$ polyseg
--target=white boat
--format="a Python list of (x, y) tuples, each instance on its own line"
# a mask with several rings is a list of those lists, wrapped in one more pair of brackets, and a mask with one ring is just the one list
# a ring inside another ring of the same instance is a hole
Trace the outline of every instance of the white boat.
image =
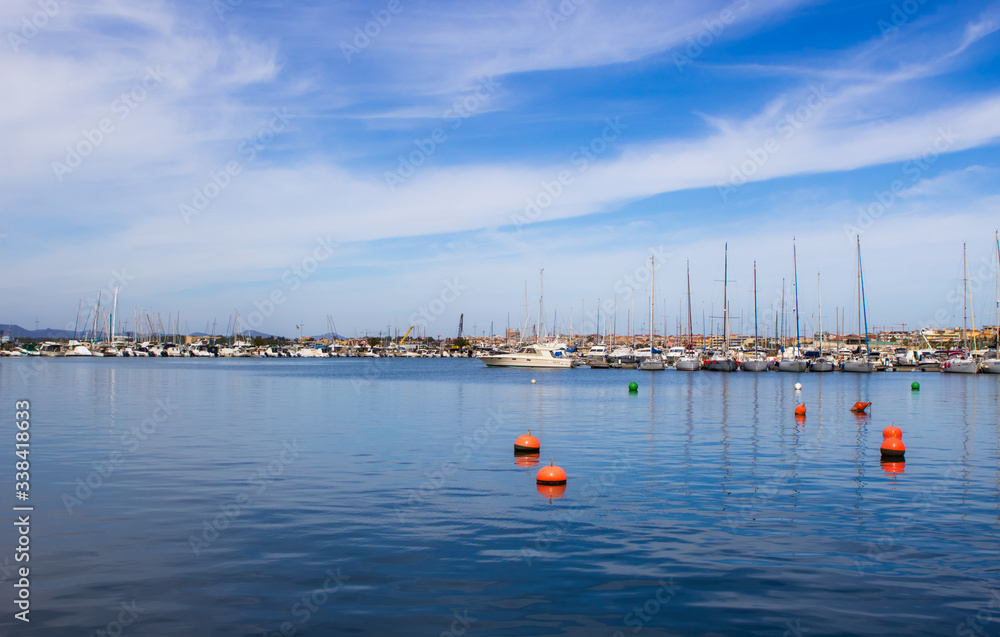
[(807, 371), (809, 361), (802, 356), (800, 346), (800, 329), (798, 299), (797, 276), (797, 260), (795, 242), (793, 237), (793, 268), (794, 310), (796, 333), (796, 344), (790, 357), (784, 357), (778, 363), (777, 368), (779, 372), (791, 372), (798, 373)]
[(584, 363), (593, 368), (609, 368), (608, 353), (607, 346), (598, 344), (591, 347), (584, 358)]
[(760, 354), (758, 346), (758, 318), (757, 295), (756, 272), (756, 261), (754, 261), (753, 268), (754, 292), (754, 349), (753, 353), (742, 361), (741, 366), (741, 370), (749, 372), (766, 372), (768, 369), (768, 361)]
[(675, 368), (679, 371), (697, 371), (701, 369), (701, 359), (692, 353), (687, 353), (679, 358), (675, 363)]
[(636, 352), (636, 357), (639, 361), (638, 368), (644, 371), (663, 371), (667, 368), (660, 352), (655, 349), (654, 340), (654, 284), (655, 270), (654, 257), (651, 256), (651, 284), (650, 307), (650, 331), (649, 342), (650, 344), (648, 356), (642, 357), (640, 352), (644, 351), (641, 349)]
[(972, 356), (968, 349), (967, 334), (967, 325), (968, 305), (971, 298), (971, 288), (969, 284), (966, 251), (966, 247), (963, 242), (963, 259), (964, 283), (966, 290), (966, 294), (964, 295), (965, 305), (963, 320), (963, 348), (961, 353), (951, 357), (941, 363), (940, 370), (943, 373), (952, 373), (975, 374), (979, 372), (979, 361)]
[(864, 356), (863, 360), (860, 356), (855, 356), (841, 362), (841, 369), (843, 372), (856, 373), (872, 373), (875, 368), (875, 363), (870, 360), (870, 352), (868, 341), (867, 317), (865, 304), (862, 263), (860, 251), (860, 236), (857, 235), (858, 276), (859, 310), (859, 331), (861, 328), (861, 318), (863, 312), (864, 318), (864, 327), (865, 341)]
[(665, 354), (665, 360), (667, 364), (671, 366), (675, 365), (677, 360), (683, 356), (687, 352), (683, 346), (671, 346)]
[(997, 251), (997, 268), (995, 272), (996, 298), (996, 304), (994, 328), (996, 331), (996, 339), (993, 351), (987, 353), (982, 363), (981, 371), (985, 373), (996, 374), (1000, 374), (1000, 233), (995, 232), (995, 239)]
[(489, 367), (558, 368), (570, 368), (576, 366), (579, 362), (566, 354), (566, 345), (561, 343), (545, 344), (537, 343), (520, 348), (517, 352), (491, 355), (480, 357), (484, 364)]
[(835, 368), (834, 362), (825, 357), (822, 357), (811, 360), (808, 368), (810, 372), (832, 372)]
[(730, 351), (728, 297), (727, 289), (728, 271), (728, 244), (726, 242), (724, 256), (724, 281), (723, 330), (723, 349), (710, 355), (704, 366), (706, 370), (711, 371), (733, 372), (739, 370), (739, 363)]
[(832, 372), (835, 368), (833, 361), (826, 357), (823, 352), (823, 343), (824, 335), (822, 327), (822, 310), (821, 299), (820, 274), (817, 272), (817, 279), (819, 334), (819, 354), (817, 358), (810, 360), (808, 368), (810, 372), (817, 373)]
[(612, 366), (618, 368), (636, 368), (637, 361), (634, 349), (630, 346), (617, 346), (608, 356), (609, 361)]

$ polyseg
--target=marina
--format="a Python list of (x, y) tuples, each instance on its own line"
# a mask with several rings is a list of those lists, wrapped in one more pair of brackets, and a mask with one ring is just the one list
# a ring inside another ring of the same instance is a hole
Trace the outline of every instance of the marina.
[[(0, 398), (31, 398), (33, 479), (32, 627), (52, 637), (102, 631), (132, 601), (139, 610), (134, 634), (274, 635), (295, 628), (295, 634), (437, 635), (469, 622), (468, 634), (628, 634), (641, 625), (642, 634), (882, 634), (912, 625), (916, 634), (949, 634), (988, 610), (998, 583), (994, 562), (1000, 518), (998, 476), (1000, 381), (987, 375), (920, 375), (920, 390), (893, 374), (696, 374), (613, 371), (492, 369), (469, 357), (448, 360), (356, 358), (338, 360), (160, 359), (5, 359), (0, 362)], [(905, 462), (883, 463), (878, 455), (884, 427), (899, 426), (906, 444)], [(569, 476), (561, 492), (536, 486), (536, 473), (551, 457)], [(514, 454), (512, 446), (528, 429), (540, 441), (542, 458)], [(0, 544), (13, 547), (15, 529), (4, 524)], [(864, 414), (849, 411), (858, 400), (873, 403)], [(5, 612), (0, 630), (9, 633), (15, 620)], [(799, 402), (809, 405), (805, 418), (792, 416)]]

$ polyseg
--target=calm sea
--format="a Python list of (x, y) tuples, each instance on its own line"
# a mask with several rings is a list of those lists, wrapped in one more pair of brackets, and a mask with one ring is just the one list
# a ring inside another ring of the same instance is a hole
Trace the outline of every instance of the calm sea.
[[(867, 375), (486, 369), (478, 360), (0, 359), (0, 407), (4, 412), (0, 573), (3, 578), (2, 635), (313, 635), (835, 635), (997, 635), (1000, 612), (1000, 377), (904, 373)], [(15, 619), (15, 498), (14, 417), (17, 400), (30, 400), (30, 625)], [(562, 498), (539, 493), (531, 460), (514, 458), (513, 440), (528, 429), (541, 440), (543, 463), (553, 458), (570, 476)], [(881, 430), (892, 423), (902, 428), (907, 449), (905, 467), (880, 466)], [(857, 400), (873, 402), (869, 416), (855, 416), (848, 408)], [(799, 401), (809, 410), (802, 421), (792, 414)]]

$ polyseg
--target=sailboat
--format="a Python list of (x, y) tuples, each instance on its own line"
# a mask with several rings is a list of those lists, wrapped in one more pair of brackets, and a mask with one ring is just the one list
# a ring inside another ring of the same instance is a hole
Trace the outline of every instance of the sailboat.
[(728, 273), (728, 244), (726, 242), (724, 256), (724, 292), (723, 321), (724, 343), (721, 351), (714, 352), (712, 356), (707, 360), (706, 369), (710, 371), (721, 371), (730, 372), (739, 370), (739, 364), (730, 352), (729, 333), (729, 315), (727, 285)]
[(760, 354), (758, 346), (758, 325), (756, 271), (756, 261), (754, 261), (754, 350), (752, 356), (743, 361), (741, 367), (743, 371), (752, 372), (765, 372), (768, 368), (768, 361)]
[(793, 286), (795, 293), (795, 308), (794, 308), (796, 328), (796, 344), (793, 352), (791, 358), (784, 358), (778, 362), (778, 371), (783, 372), (806, 372), (808, 365), (808, 361), (801, 355), (800, 338), (800, 327), (798, 301), (797, 270), (797, 257), (794, 237), (793, 240)]
[(1000, 235), (995, 230), (995, 238), (997, 250), (997, 268), (995, 272), (996, 286), (996, 312), (994, 325), (995, 333), (995, 340), (992, 354), (985, 359), (982, 364), (982, 371), (986, 373), (1000, 374)]
[(651, 255), (651, 284), (650, 307), (650, 331), (649, 348), (650, 354), (639, 363), (639, 369), (646, 371), (661, 371), (665, 370), (665, 364), (660, 353), (655, 350), (653, 334), (654, 319), (654, 287), (653, 283), (655, 276), (655, 266), (653, 261), (654, 257)]
[[(512, 353), (504, 353), (480, 357), (484, 364), (488, 367), (520, 367), (543, 368), (569, 368), (579, 366), (579, 361), (567, 353), (567, 347), (565, 343), (557, 342), (544, 342), (540, 340), (533, 344), (524, 346)], [(544, 339), (545, 332), (542, 313), (543, 301), (543, 277), (544, 269), (540, 274), (540, 284), (541, 290), (539, 304), (539, 337)]]
[(867, 320), (864, 292), (862, 263), (860, 251), (860, 238), (857, 234), (858, 281), (859, 299), (859, 332), (861, 328), (861, 316), (864, 315), (864, 324), (865, 342), (864, 359), (859, 356), (854, 356), (847, 360), (842, 362), (841, 367), (842, 371), (846, 372), (861, 373), (871, 373), (874, 369), (875, 363), (869, 360), (869, 350)]
[(824, 334), (822, 328), (822, 312), (821, 299), (820, 276), (817, 272), (817, 280), (819, 323), (819, 356), (815, 360), (811, 361), (809, 368), (809, 372), (829, 372), (834, 370), (834, 365), (833, 361), (823, 355), (823, 346)]
[(961, 353), (946, 360), (940, 366), (941, 373), (957, 373), (974, 374), (978, 372), (979, 365), (977, 360), (971, 355), (968, 348), (967, 333), (967, 323), (968, 307), (971, 296), (971, 288), (969, 284), (968, 277), (966, 250), (965, 244), (963, 242), (963, 261), (964, 283), (966, 290), (964, 297), (965, 302), (963, 318), (963, 348)]
[(691, 308), (690, 281), (690, 267), (688, 261), (687, 266), (687, 296), (688, 318), (688, 332), (689, 334), (687, 351), (675, 361), (675, 368), (679, 371), (698, 371), (701, 367), (701, 360), (693, 353), (693, 328)]

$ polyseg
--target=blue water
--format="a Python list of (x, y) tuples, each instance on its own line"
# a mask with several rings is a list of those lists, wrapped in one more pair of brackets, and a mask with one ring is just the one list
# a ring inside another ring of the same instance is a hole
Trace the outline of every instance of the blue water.
[[(0, 634), (39, 635), (277, 635), (670, 635), (997, 634), (1000, 602), (1000, 377), (914, 373), (873, 375), (486, 369), (478, 360), (420, 359), (248, 360), (244, 359), (0, 359), (0, 404), (5, 422), (0, 567), (14, 564), (14, 401), (31, 402), (31, 623), (14, 620), (13, 571), (5, 570)], [(529, 428), (570, 479), (561, 498), (539, 494), (533, 466), (513, 455), (513, 440)], [(907, 449), (903, 472), (888, 473), (880, 464), (881, 430), (893, 422), (902, 428)], [(874, 402), (867, 417), (847, 411), (857, 399)], [(804, 421), (792, 416), (799, 401), (808, 407)]]

